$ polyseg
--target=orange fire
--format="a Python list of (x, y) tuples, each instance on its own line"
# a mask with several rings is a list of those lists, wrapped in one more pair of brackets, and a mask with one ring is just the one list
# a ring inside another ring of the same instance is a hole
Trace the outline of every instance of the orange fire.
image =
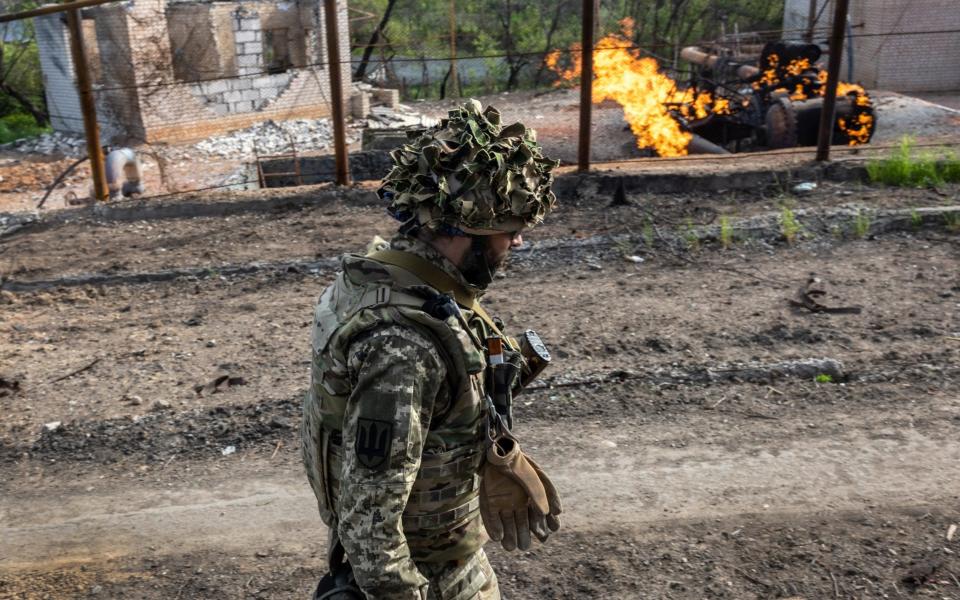
[[(656, 59), (640, 56), (629, 39), (634, 24), (631, 18), (620, 21), (623, 35), (612, 34), (605, 37), (597, 44), (593, 54), (594, 74), (592, 97), (594, 104), (611, 98), (623, 107), (625, 117), (636, 139), (637, 146), (642, 149), (652, 148), (661, 156), (678, 156), (687, 154), (687, 147), (692, 137), (669, 112), (669, 106), (677, 106), (685, 118), (704, 118), (711, 113), (730, 113), (729, 101), (717, 99), (707, 92), (696, 93), (691, 89), (680, 89), (675, 81), (661, 71)], [(560, 83), (579, 77), (581, 68), (579, 46), (575, 46), (572, 54), (572, 63), (567, 69), (560, 66), (561, 51), (552, 52), (546, 59), (546, 65), (560, 77)]]

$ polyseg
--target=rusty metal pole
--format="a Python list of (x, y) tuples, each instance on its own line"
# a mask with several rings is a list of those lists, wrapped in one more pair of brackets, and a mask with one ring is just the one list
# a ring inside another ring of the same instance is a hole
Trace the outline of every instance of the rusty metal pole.
[(67, 10), (67, 18), (70, 35), (71, 53), (75, 71), (84, 126), (88, 155), (91, 165), (95, 199), (102, 201), (107, 200), (109, 196), (104, 164), (104, 159), (101, 147), (95, 104), (82, 35), (81, 17), (79, 9)]
[(581, 62), (579, 140), (578, 149), (578, 171), (583, 172), (589, 171), (590, 166), (592, 92), (593, 62), (594, 30), (594, 0), (582, 0)]
[(849, 0), (834, 0), (835, 6), (829, 52), (828, 75), (819, 128), (817, 153), (816, 160), (821, 162), (829, 161), (834, 126), (839, 73), (842, 59), (845, 27), (848, 10)]
[(331, 91), (331, 101), (334, 135), (335, 159), (335, 176), (337, 185), (348, 185), (350, 181), (348, 158), (345, 131), (345, 118), (343, 102), (343, 91), (339, 43), (337, 11), (337, 0), (324, 0), (326, 38)]

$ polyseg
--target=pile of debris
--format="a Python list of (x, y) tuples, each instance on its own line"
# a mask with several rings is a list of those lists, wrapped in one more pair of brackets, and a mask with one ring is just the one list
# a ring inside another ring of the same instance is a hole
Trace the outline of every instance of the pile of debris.
[[(224, 157), (251, 156), (255, 153), (266, 155), (292, 151), (295, 147), (298, 152), (324, 150), (331, 148), (333, 143), (333, 128), (330, 119), (306, 120), (302, 119), (282, 121), (267, 120), (242, 130), (235, 131), (225, 135), (212, 137), (195, 144), (194, 148), (210, 155), (217, 155)], [(359, 139), (355, 130), (348, 128), (346, 142), (351, 143)]]
[(61, 154), (66, 157), (78, 158), (86, 154), (86, 144), (83, 138), (55, 131), (30, 138), (25, 138), (6, 144), (0, 145), (0, 151), (11, 151), (19, 153), (33, 153), (46, 155)]
[(391, 108), (383, 106), (372, 106), (369, 115), (366, 119), (366, 127), (370, 129), (401, 129), (433, 127), (439, 123), (438, 119), (419, 114), (408, 106), (399, 103), (395, 108)]

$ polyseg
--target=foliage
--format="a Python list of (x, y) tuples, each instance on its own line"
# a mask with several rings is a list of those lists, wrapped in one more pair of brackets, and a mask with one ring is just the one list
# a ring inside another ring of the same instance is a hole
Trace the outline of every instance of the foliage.
[(52, 130), (48, 127), (42, 127), (37, 125), (33, 117), (29, 115), (21, 113), (15, 113), (0, 117), (0, 144), (8, 143), (22, 138), (33, 137)]
[(858, 210), (853, 222), (853, 232), (856, 238), (862, 239), (868, 235), (870, 230), (871, 222), (870, 216), (866, 211)]
[(923, 223), (923, 219), (919, 212), (915, 208), (911, 210), (910, 219), (911, 217), (911, 223), (914, 229), (920, 229)]
[(833, 377), (829, 374), (818, 374), (815, 378), (815, 383), (833, 383)]
[(726, 249), (732, 245), (734, 240), (733, 237), (734, 236), (733, 229), (727, 216), (721, 216), (719, 221), (720, 225), (720, 241), (723, 248)]
[(960, 213), (956, 212), (948, 212), (943, 214), (945, 225), (948, 231), (955, 232), (960, 232)]
[[(45, 104), (43, 82), (32, 19), (0, 24), (0, 116), (6, 116), (19, 112), (26, 112), (32, 114), (37, 125), (46, 125), (47, 118)], [(16, 12), (36, 7), (39, 3), (32, 0), (13, 0), (4, 3), (4, 12)]]
[[(388, 22), (373, 54), (374, 60), (387, 60), (386, 78), (388, 84), (401, 87), (406, 97), (438, 97), (449, 76), (449, 61), (443, 60), (451, 55), (451, 5), (454, 9), (455, 39), (458, 68), (464, 95), (494, 93), (506, 90), (535, 88), (551, 85), (556, 77), (543, 65), (546, 54), (555, 49), (567, 49), (580, 41), (581, 3), (575, 0), (481, 0), (451, 4), (451, 0), (406, 0), (395, 3)], [(782, 23), (783, 3), (758, 0), (606, 0), (599, 5), (598, 32), (600, 36), (620, 31), (620, 21), (626, 17), (634, 18), (633, 41), (648, 52), (672, 59), (677, 48), (702, 40), (717, 38), (722, 30), (732, 31), (736, 23), (741, 31), (777, 29)], [(351, 0), (351, 45), (356, 59), (363, 53), (386, 10), (389, 0)], [(467, 60), (471, 56), (484, 58)]]
[(903, 186), (922, 187), (942, 184), (946, 182), (960, 182), (960, 160), (954, 152), (941, 152), (941, 158), (932, 152), (926, 152), (921, 155), (914, 155), (914, 140), (906, 135), (888, 158), (871, 161), (867, 164), (868, 175), (872, 181), (895, 186)]
[(793, 211), (788, 206), (783, 206), (779, 220), (780, 220), (781, 233), (788, 244), (792, 244), (795, 240), (802, 230), (802, 226), (797, 219)]

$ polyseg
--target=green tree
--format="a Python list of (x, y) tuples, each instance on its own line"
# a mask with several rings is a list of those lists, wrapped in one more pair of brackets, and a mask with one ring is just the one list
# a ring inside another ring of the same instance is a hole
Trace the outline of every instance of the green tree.
[[(39, 126), (46, 126), (49, 122), (49, 115), (46, 107), (39, 58), (32, 19), (27, 19), (0, 24), (0, 116), (21, 112), (31, 115)], [(37, 7), (40, 3), (35, 0), (11, 0), (5, 3), (4, 13), (12, 13)]]

